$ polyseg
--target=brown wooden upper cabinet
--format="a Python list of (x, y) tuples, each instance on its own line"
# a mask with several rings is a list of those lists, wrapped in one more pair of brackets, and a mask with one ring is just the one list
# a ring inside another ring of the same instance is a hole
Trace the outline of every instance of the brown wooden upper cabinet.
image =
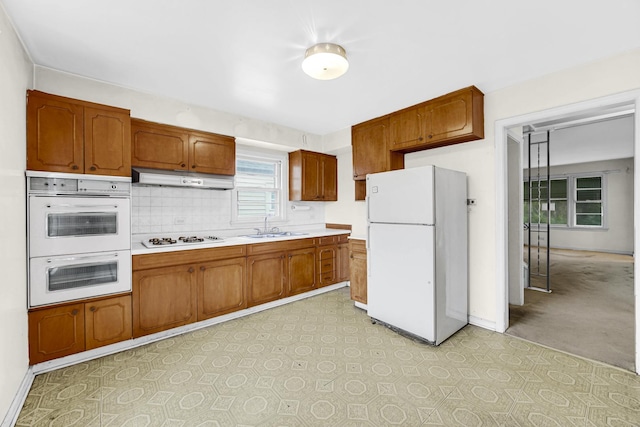
[(131, 172), (130, 154), (131, 142), (131, 124), (129, 110), (102, 105), (35, 91), (27, 91), (27, 169), (32, 170), (117, 176), (130, 176)]
[(211, 133), (196, 131), (188, 129), (136, 119), (131, 119), (131, 139), (132, 143), (131, 158), (132, 166), (144, 167), (169, 170), (180, 170), (223, 175), (235, 175), (235, 138)]
[(289, 153), (289, 201), (337, 201), (337, 157), (331, 155), (303, 150), (299, 150), (294, 152)]
[(476, 87), (471, 86), (414, 106), (401, 110), (390, 115), (390, 149), (403, 152), (409, 152), (480, 139), (484, 138), (483, 94)]
[(375, 119), (356, 125), (352, 127), (352, 145), (353, 167), (353, 176), (355, 180), (365, 180), (367, 174), (404, 168), (404, 156), (400, 153), (390, 153), (389, 138), (390, 120), (388, 115), (380, 118)]

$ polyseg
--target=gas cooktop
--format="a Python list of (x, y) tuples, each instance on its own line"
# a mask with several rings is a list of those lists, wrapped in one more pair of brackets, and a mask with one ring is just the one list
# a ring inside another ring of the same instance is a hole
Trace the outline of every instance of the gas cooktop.
[(189, 245), (206, 244), (222, 242), (225, 239), (215, 236), (186, 236), (177, 238), (165, 237), (156, 237), (141, 241), (143, 245), (148, 248), (154, 248), (164, 246), (178, 246)]

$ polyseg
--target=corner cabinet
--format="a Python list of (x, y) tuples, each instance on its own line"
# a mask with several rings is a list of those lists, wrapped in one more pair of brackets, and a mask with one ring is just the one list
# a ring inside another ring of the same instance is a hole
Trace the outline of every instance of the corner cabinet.
[(388, 115), (380, 118), (375, 119), (356, 125), (352, 127), (352, 145), (353, 167), (353, 176), (354, 180), (365, 180), (367, 174), (400, 169), (404, 168), (404, 155), (397, 153), (391, 153), (389, 145), (389, 136), (390, 120)]
[(331, 155), (303, 150), (299, 150), (294, 152), (289, 153), (289, 201), (337, 201), (337, 157)]
[(170, 170), (179, 170), (222, 175), (235, 175), (235, 138), (227, 136), (193, 130), (136, 119), (131, 119), (131, 166)]
[(28, 315), (29, 331), (29, 356), (30, 364), (35, 364), (126, 340), (132, 338), (132, 326), (131, 295), (118, 296), (59, 305), (51, 307), (35, 309), (31, 310)]
[(27, 91), (27, 170), (118, 176), (131, 176), (131, 122), (128, 110), (67, 98), (36, 91)]

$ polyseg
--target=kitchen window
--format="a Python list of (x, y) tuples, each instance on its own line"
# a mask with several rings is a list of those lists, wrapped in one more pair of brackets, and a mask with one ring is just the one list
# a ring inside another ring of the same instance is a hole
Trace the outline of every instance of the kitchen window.
[(283, 169), (286, 159), (281, 155), (276, 154), (270, 155), (261, 155), (237, 154), (236, 161), (235, 189), (233, 194), (234, 222), (253, 222), (264, 221), (265, 217), (270, 217), (269, 221), (284, 220), (284, 203), (286, 196), (284, 192)]
[[(605, 224), (605, 196), (604, 175), (600, 174), (571, 174), (560, 177), (553, 177), (550, 181), (550, 194), (546, 180), (531, 180), (530, 188), (528, 180), (524, 182), (524, 222), (529, 224), (529, 209), (531, 205), (531, 225), (535, 230), (540, 225), (546, 225), (548, 212), (550, 212), (550, 226), (573, 228), (603, 228)], [(550, 195), (549, 207), (547, 205), (547, 199)]]

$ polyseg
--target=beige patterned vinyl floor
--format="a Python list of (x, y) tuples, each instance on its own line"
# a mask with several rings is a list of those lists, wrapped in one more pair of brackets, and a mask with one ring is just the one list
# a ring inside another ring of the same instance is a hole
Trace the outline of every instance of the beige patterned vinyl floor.
[(640, 426), (640, 378), (633, 373), (558, 352), (509, 336), (469, 325), (437, 348), (407, 339), (382, 326), (372, 324), (366, 314), (349, 300), (348, 287), (329, 293), (85, 363), (37, 376), (16, 424), (20, 426), (209, 426), (510, 426)]

